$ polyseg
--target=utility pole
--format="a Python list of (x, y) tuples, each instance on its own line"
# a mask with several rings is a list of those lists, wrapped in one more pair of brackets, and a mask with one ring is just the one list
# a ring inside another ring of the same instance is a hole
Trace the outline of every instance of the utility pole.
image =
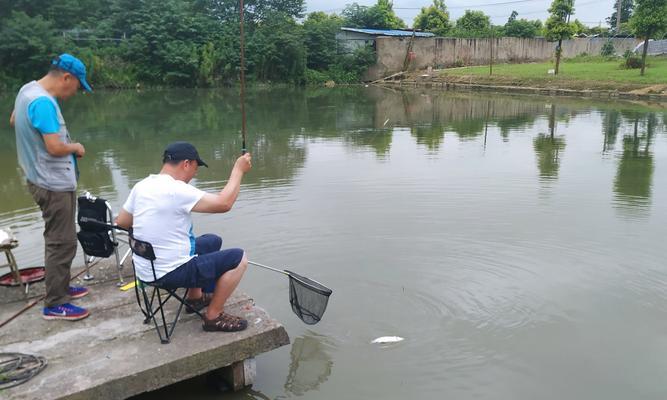
[(494, 36), (493, 25), (491, 26), (490, 51), (490, 58), (489, 71), (489, 75), (492, 75), (493, 71), (493, 65), (494, 61), (493, 58)]
[(621, 18), (622, 3), (622, 0), (617, 0), (617, 11), (616, 30), (616, 34), (617, 36), (620, 32)]

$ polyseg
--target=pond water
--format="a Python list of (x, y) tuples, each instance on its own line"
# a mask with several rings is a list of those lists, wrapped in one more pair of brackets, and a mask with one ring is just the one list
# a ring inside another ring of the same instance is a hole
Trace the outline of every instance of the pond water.
[[(291, 313), (285, 277), (250, 267), (240, 287), (285, 325), (293, 344), (259, 357), (257, 381), (253, 388), (224, 398), (393, 399), (415, 398), (488, 399), (664, 399), (667, 395), (667, 274), (663, 247), (667, 228), (667, 111), (657, 106), (550, 98), (358, 87), (329, 89), (252, 89), (247, 97), (248, 147), (253, 154), (253, 170), (247, 175), (237, 204), (229, 214), (194, 216), (195, 233), (221, 234), (225, 246), (246, 248), (251, 260), (299, 272), (335, 290), (322, 323), (305, 326)], [(207, 191), (220, 190), (241, 147), (238, 95), (234, 90), (170, 90), (139, 92), (102, 92), (74, 98), (62, 105), (72, 136), (86, 145), (79, 188), (106, 197), (117, 211), (135, 182), (159, 170), (162, 150), (170, 141), (187, 140), (196, 145), (211, 168), (202, 168), (193, 184)], [(16, 254), (21, 267), (43, 263), (42, 222), (17, 169), (14, 132), (2, 122), (0, 136), (0, 227), (10, 226), (21, 242)], [(196, 379), (139, 398), (222, 398)], [(370, 342), (378, 336), (403, 336), (401, 343), (381, 346)], [(11, 111), (13, 97), (6, 94), (0, 99), (3, 116)]]

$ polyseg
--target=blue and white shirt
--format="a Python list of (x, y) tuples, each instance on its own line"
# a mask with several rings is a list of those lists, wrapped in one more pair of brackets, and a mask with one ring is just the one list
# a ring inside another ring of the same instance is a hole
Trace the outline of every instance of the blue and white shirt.
[(46, 149), (43, 135), (57, 134), (60, 141), (64, 143), (71, 143), (66, 124), (56, 100), (37, 81), (32, 81), (21, 88), (17, 96), (14, 108), (16, 137), (18, 160), (27, 180), (40, 187), (53, 191), (75, 191), (77, 184), (77, 172), (76, 159), (74, 155), (68, 155), (60, 157), (50, 155)]

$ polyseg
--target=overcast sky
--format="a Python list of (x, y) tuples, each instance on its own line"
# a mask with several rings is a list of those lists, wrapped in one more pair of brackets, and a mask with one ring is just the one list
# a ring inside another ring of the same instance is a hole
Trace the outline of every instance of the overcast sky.
[[(444, 0), (450, 14), (450, 19), (457, 20), (467, 9), (476, 10), (481, 10), (491, 17), (493, 24), (504, 24), (507, 20), (513, 9), (519, 13), (519, 18), (546, 20), (548, 13), (546, 12), (553, 0)], [(605, 27), (605, 19), (611, 15), (615, 0), (575, 0), (575, 13), (573, 17), (578, 19), (587, 26), (596, 26), (601, 23)], [(318, 11), (325, 11), (329, 13), (340, 13), (346, 4), (356, 3), (369, 6), (375, 4), (377, 0), (306, 0), (307, 12)], [(396, 14), (405, 21), (408, 26), (412, 26), (414, 18), (419, 12), (420, 8), (432, 4), (432, 0), (394, 0), (393, 3)]]

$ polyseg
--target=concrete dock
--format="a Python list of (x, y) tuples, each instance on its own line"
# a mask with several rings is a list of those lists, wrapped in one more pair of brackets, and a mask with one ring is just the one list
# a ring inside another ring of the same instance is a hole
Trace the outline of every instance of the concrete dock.
[[(198, 315), (182, 313), (169, 344), (161, 344), (153, 324), (143, 324), (143, 317), (137, 305), (134, 290), (120, 291), (114, 281), (112, 268), (101, 267), (98, 280), (86, 284), (92, 293), (72, 303), (89, 308), (91, 316), (81, 321), (46, 321), (41, 318), (41, 303), (36, 305), (0, 330), (0, 353), (17, 352), (45, 356), (48, 362), (47, 368), (26, 383), (0, 392), (1, 399), (122, 399), (211, 372), (217, 376), (228, 377), (228, 384), (235, 389), (251, 384), (254, 375), (252, 357), (290, 343), (283, 326), (254, 304), (253, 300), (245, 294), (235, 293), (226, 303), (226, 312), (248, 319), (248, 329), (238, 333), (204, 332)], [(18, 289), (0, 287), (0, 316), (2, 322), (27, 304)], [(43, 285), (37, 284), (31, 288), (31, 296), (43, 292)], [(178, 302), (172, 299), (169, 309), (176, 309)], [(124, 271), (132, 273), (129, 264)]]

